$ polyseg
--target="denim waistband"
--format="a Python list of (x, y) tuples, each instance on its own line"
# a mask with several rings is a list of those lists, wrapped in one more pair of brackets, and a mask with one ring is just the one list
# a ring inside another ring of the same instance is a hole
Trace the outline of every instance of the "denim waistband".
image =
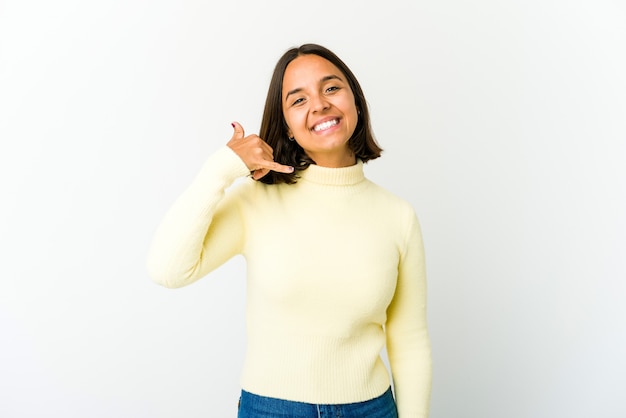
[(242, 390), (237, 417), (242, 418), (364, 418), (397, 418), (397, 409), (390, 387), (384, 394), (373, 399), (361, 402), (342, 404), (313, 404), (256, 395)]

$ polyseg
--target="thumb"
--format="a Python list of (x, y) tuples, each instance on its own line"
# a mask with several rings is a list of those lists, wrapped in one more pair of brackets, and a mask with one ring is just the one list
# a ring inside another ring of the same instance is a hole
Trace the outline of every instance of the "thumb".
[(232, 122), (231, 124), (234, 130), (233, 136), (232, 139), (240, 139), (244, 138), (244, 130), (242, 126), (237, 122)]

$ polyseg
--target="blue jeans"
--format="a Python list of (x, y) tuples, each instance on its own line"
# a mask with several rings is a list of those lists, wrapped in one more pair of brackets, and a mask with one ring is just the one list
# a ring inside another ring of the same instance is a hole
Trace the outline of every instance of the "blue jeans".
[(397, 418), (397, 409), (390, 387), (383, 395), (368, 401), (354, 403), (333, 405), (304, 403), (273, 398), (256, 395), (242, 390), (237, 418), (365, 418)]

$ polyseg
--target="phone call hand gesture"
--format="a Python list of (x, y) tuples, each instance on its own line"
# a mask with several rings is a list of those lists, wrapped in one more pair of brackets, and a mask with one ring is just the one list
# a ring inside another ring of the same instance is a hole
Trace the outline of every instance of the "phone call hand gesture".
[(258, 180), (264, 176), (272, 170), (278, 172), (285, 173), (289, 173), (293, 172), (294, 168), (290, 166), (285, 166), (274, 161), (273, 152), (272, 148), (262, 139), (256, 135), (251, 135), (245, 136), (243, 127), (238, 122), (233, 122), (234, 134), (227, 144), (241, 159), (246, 165), (250, 171), (253, 179)]

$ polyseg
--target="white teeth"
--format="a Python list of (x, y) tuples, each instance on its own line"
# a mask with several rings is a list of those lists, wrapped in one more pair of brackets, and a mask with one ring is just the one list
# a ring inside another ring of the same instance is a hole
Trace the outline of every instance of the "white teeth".
[(322, 123), (315, 126), (314, 126), (313, 130), (317, 132), (324, 130), (336, 125), (338, 122), (337, 118), (332, 120), (328, 121)]

